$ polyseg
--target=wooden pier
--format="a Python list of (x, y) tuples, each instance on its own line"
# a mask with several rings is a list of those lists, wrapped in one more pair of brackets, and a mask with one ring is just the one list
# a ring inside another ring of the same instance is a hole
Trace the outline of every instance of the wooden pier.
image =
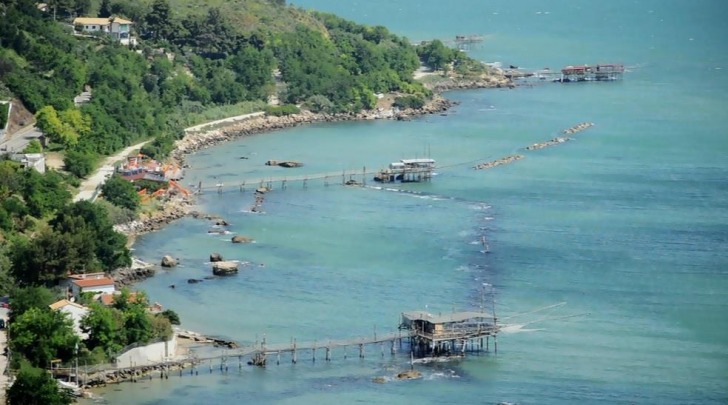
[(275, 190), (276, 186), (280, 189), (286, 189), (289, 185), (299, 183), (306, 189), (313, 181), (323, 181), (324, 186), (335, 184), (354, 186), (366, 186), (369, 179), (383, 183), (406, 182), (423, 182), (432, 180), (435, 167), (435, 160), (427, 158), (403, 159), (398, 162), (392, 163), (386, 168), (374, 173), (368, 172), (366, 166), (359, 169), (342, 170), (341, 172), (331, 172), (308, 174), (303, 174), (291, 176), (276, 176), (219, 182), (213, 185), (204, 185), (201, 181), (197, 185), (191, 184), (189, 188), (198, 195), (208, 190), (214, 190), (220, 193), (229, 190), (237, 190), (243, 192), (249, 189), (258, 189)]
[(506, 75), (515, 79), (532, 79), (563, 83), (602, 81), (617, 81), (622, 79), (625, 71), (624, 66), (620, 64), (598, 64), (593, 66), (587, 65), (567, 66), (559, 70), (552, 70), (548, 68), (533, 71), (517, 70), (512, 69), (506, 72)]
[[(318, 353), (324, 353), (324, 361), (331, 361), (333, 349), (339, 349), (344, 358), (348, 357), (348, 348), (353, 348), (351, 353), (363, 359), (368, 353), (378, 353), (383, 357), (387, 351), (393, 356), (406, 345), (412, 359), (416, 358), (458, 355), (463, 355), (467, 352), (488, 351), (490, 337), (494, 342), (494, 352), (498, 353), (496, 337), (500, 329), (495, 315), (484, 312), (457, 312), (441, 315), (433, 315), (423, 311), (402, 312), (398, 331), (368, 336), (346, 339), (299, 342), (293, 338), (290, 343), (276, 344), (268, 344), (265, 339), (261, 342), (251, 346), (228, 350), (223, 354), (197, 358), (198, 363), (211, 363), (218, 360), (222, 362), (237, 358), (239, 364), (250, 358), (245, 364), (261, 366), (267, 365), (270, 358), (274, 357), (276, 364), (280, 364), (282, 356), (286, 356), (294, 364), (302, 358), (316, 362)], [(367, 348), (377, 344), (379, 350)]]

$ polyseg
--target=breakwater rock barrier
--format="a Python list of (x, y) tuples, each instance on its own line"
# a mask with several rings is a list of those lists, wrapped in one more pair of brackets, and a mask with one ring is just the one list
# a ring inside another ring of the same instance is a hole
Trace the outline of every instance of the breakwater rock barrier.
[(564, 134), (574, 134), (580, 132), (593, 126), (595, 124), (591, 122), (582, 122), (564, 130), (563, 131)]
[(513, 162), (524, 158), (524, 155), (512, 155), (492, 161), (479, 164), (473, 167), (473, 169), (478, 170), (489, 169), (501, 165), (508, 164)]
[(559, 144), (572, 140), (571, 138), (565, 137), (557, 137), (548, 141), (534, 144), (527, 147), (525, 148), (528, 150), (537, 150), (545, 148), (551, 146)]

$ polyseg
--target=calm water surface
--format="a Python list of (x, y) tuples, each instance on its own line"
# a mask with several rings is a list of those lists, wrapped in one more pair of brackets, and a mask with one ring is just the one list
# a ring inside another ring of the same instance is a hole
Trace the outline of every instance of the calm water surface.
[[(408, 365), (406, 356), (381, 356), (374, 347), (364, 360), (334, 351), (334, 361), (275, 366), (209, 374), (119, 386), (102, 393), (108, 403), (153, 404), (246, 403), (307, 404), (387, 403), (402, 404), (493, 404), (502, 401), (524, 404), (603, 403), (707, 404), (728, 402), (728, 149), (728, 55), (725, 51), (727, 4), (714, 1), (513, 2), (475, 1), (359, 1), (301, 0), (297, 6), (329, 11), (369, 25), (381, 24), (414, 40), (478, 33), (487, 39), (469, 51), (474, 58), (529, 68), (558, 67), (569, 64), (618, 62), (630, 67), (622, 83), (565, 84), (545, 83), (515, 89), (454, 92), (447, 96), (461, 103), (445, 116), (428, 116), (408, 122), (364, 122), (309, 126), (243, 139), (193, 154), (186, 182), (212, 184), (295, 172), (262, 165), (267, 159), (291, 159), (307, 163), (294, 173), (319, 173), (366, 166), (370, 172), (398, 159), (431, 154), (441, 167), (432, 183), (403, 185), (397, 190), (340, 187), (310, 180), (307, 190), (294, 184), (266, 195), (263, 214), (250, 214), (251, 191), (203, 194), (200, 209), (226, 218), (233, 232), (256, 238), (253, 245), (231, 245), (228, 236), (209, 236), (207, 221), (185, 219), (137, 241), (135, 255), (156, 262), (165, 253), (181, 258), (183, 265), (140, 284), (153, 299), (179, 312), (185, 327), (251, 344), (265, 337), (270, 342), (350, 337), (394, 330), (402, 310), (427, 308), (431, 312), (478, 308), (482, 283), (494, 284), (499, 316), (513, 325), (541, 320), (523, 327), (529, 331), (501, 335), (498, 356), (482, 355), (461, 361), (419, 367), (423, 380), (374, 384), (373, 376), (391, 376)], [(227, 258), (254, 262), (237, 276), (188, 286), (185, 279), (209, 275), (207, 256), (215, 250)], [(596, 124), (569, 143), (538, 151), (524, 151), (525, 146), (558, 136), (561, 130), (585, 120)], [(525, 155), (523, 160), (489, 170), (473, 171), (471, 165), (517, 153)], [(560, 301), (568, 304), (551, 313), (506, 318)], [(482, 254), (481, 236), (487, 237), (491, 254)], [(577, 318), (551, 319), (568, 314), (583, 314)]]

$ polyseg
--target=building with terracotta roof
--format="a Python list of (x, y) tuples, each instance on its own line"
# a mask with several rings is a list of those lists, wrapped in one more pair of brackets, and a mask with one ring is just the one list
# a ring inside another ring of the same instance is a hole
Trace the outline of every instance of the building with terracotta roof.
[[(97, 300), (105, 306), (112, 306), (114, 303), (117, 297), (121, 295), (121, 291), (117, 291), (112, 293), (103, 293), (98, 295)], [(147, 305), (147, 311), (153, 314), (159, 313), (163, 311), (163, 308), (161, 304), (157, 302)], [(132, 303), (136, 302), (138, 296), (137, 292), (131, 292), (128, 297), (128, 301)]]
[(80, 279), (70, 278), (70, 286), (73, 296), (78, 296), (82, 293), (88, 292), (107, 293), (113, 293), (115, 289), (114, 279), (106, 276), (98, 278), (82, 278)]
[(88, 339), (88, 334), (82, 332), (80, 325), (81, 321), (88, 313), (89, 309), (79, 304), (63, 299), (48, 306), (54, 311), (59, 311), (66, 313), (73, 322), (73, 329), (75, 333), (83, 339)]

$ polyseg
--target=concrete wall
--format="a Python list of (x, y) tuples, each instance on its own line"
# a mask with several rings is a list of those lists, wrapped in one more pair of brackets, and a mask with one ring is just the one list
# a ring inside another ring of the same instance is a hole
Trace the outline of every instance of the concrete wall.
[(117, 367), (144, 366), (153, 364), (172, 359), (175, 355), (177, 344), (176, 336), (173, 336), (171, 340), (164, 342), (160, 342), (135, 348), (123, 353), (116, 358)]

